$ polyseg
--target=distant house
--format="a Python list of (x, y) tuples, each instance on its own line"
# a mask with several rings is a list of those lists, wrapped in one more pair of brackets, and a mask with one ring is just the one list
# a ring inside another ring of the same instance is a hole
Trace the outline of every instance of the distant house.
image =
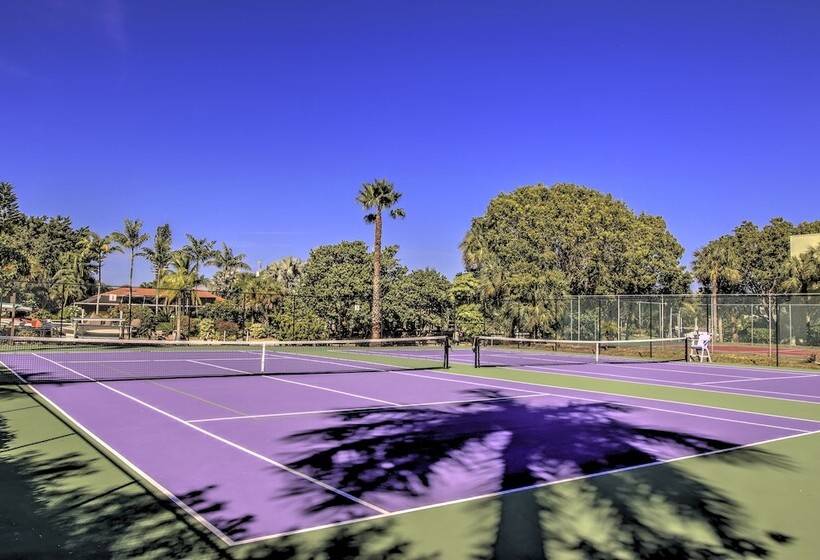
[[(99, 307), (101, 312), (106, 311), (110, 308), (128, 304), (129, 292), (128, 287), (120, 287), (99, 294)], [(132, 306), (154, 306), (156, 297), (156, 290), (151, 288), (134, 287), (132, 291)], [(194, 290), (196, 296), (193, 301), (194, 306), (201, 306), (224, 300), (225, 299), (208, 290), (202, 289)], [(97, 305), (97, 295), (85, 299), (74, 304), (84, 310), (85, 314), (90, 314), (95, 312)], [(164, 305), (161, 289), (159, 305)]]

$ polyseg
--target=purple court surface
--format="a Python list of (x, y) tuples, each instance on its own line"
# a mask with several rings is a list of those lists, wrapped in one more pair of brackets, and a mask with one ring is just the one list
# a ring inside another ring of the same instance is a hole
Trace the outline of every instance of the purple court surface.
[[(397, 371), (351, 371), (351, 362), (326, 360), (327, 373), (155, 379), (35, 385), (34, 389), (89, 436), (114, 454), (226, 543), (234, 544), (500, 494), (608, 472), (634, 468), (817, 432), (820, 422), (493, 379), (439, 370)], [(820, 377), (788, 371), (720, 367), (675, 363), (653, 364), (587, 364), (552, 366), (548, 364), (520, 368), (753, 395), (820, 402)], [(44, 361), (38, 370), (83, 377), (102, 367), (133, 374), (140, 364), (103, 354), (75, 355), (34, 356)], [(180, 359), (208, 374), (209, 370), (254, 371), (255, 359), (241, 356), (204, 356), (194, 359), (189, 354)], [(4, 354), (1, 361), (14, 372), (31, 366), (33, 355)], [(453, 350), (452, 363), (471, 362), (471, 351)], [(306, 358), (292, 356), (294, 370)]]
[[(775, 368), (748, 367), (686, 362), (642, 363), (608, 363), (592, 364), (583, 358), (575, 358), (570, 355), (554, 356), (529, 352), (488, 349), (481, 349), (482, 365), (513, 368), (523, 370), (575, 375), (620, 381), (698, 389), (736, 394), (816, 403), (820, 403), (820, 372), (803, 371)], [(471, 350), (455, 350), (451, 356), (452, 363), (473, 364), (473, 355)], [(574, 358), (578, 363), (572, 363)]]

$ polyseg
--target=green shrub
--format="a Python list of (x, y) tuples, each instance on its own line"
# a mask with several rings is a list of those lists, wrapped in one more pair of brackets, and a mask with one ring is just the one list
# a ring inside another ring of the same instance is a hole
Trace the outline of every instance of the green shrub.
[(61, 312), (57, 314), (57, 318), (62, 317), (63, 320), (70, 320), (74, 318), (79, 318), (83, 316), (83, 310), (79, 307), (75, 305), (71, 305), (63, 308)]
[(215, 321), (211, 318), (203, 318), (199, 320), (198, 331), (198, 335), (201, 339), (206, 340), (213, 340), (218, 338), (216, 328)]
[(248, 336), (252, 339), (261, 339), (266, 338), (270, 336), (270, 330), (268, 326), (260, 323), (250, 323), (247, 327)]
[(199, 308), (197, 312), (199, 317), (225, 321), (241, 324), (243, 317), (242, 307), (228, 300), (223, 300), (212, 303)]

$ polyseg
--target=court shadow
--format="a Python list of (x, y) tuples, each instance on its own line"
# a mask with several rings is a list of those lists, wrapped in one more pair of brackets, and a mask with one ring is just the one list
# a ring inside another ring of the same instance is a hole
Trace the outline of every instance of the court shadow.
[[(53, 437), (40, 437), (33, 441), (28, 429), (18, 430), (20, 421), (10, 422), (13, 413), (0, 413), (0, 531), (3, 535), (0, 558), (134, 558), (147, 556), (166, 558), (211, 558), (228, 557), (223, 548), (209, 533), (197, 526), (169, 500), (153, 494), (137, 480), (96, 451), (67, 427), (63, 434), (61, 424), (54, 424)], [(219, 512), (224, 505), (209, 498), (212, 488), (195, 489), (180, 499), (199, 511)], [(251, 516), (236, 518), (225, 517), (216, 522), (225, 534), (241, 536)], [(0, 403), (10, 400), (20, 401), (20, 395), (0, 390)], [(41, 408), (41, 414), (50, 414)]]
[[(289, 439), (307, 450), (288, 465), (357, 497), (393, 511), (429, 506), (469, 496), (486, 495), (485, 499), (452, 504), (448, 509), (448, 524), (459, 517), (474, 529), (467, 532), (473, 558), (543, 558), (566, 555), (583, 558), (766, 558), (793, 539), (788, 535), (751, 529), (742, 506), (726, 492), (677, 463), (658, 464), (666, 458), (707, 454), (704, 459), (747, 468), (763, 466), (779, 469), (792, 468), (787, 458), (752, 448), (733, 449), (738, 443), (655, 427), (651, 417), (638, 424), (630, 422), (631, 408), (622, 404), (574, 402), (556, 406), (540, 404), (533, 398), (508, 398), (494, 390), (476, 390), (470, 397), (485, 400), (433, 409), (426, 407), (336, 412), (333, 426), (293, 433)], [(324, 494), (324, 500), (312, 495), (307, 512), (353, 509), (352, 503), (341, 495)], [(317, 492), (302, 484), (291, 489), (295, 495)]]
[[(296, 535), (228, 548), (168, 499), (153, 493), (140, 481), (99, 452), (61, 421), (32, 430), (21, 426), (20, 412), (31, 411), (58, 419), (18, 388), (0, 390), (0, 559), (63, 558), (148, 558), (181, 559), (252, 558), (352, 558), (434, 560), (435, 556), (414, 554), (410, 542), (395, 535), (390, 521), (343, 526), (307, 535)], [(209, 497), (216, 488), (207, 485), (178, 497), (188, 506), (209, 518), (223, 533), (236, 540), (249, 538), (248, 528), (254, 520), (253, 515), (219, 516), (226, 505)]]

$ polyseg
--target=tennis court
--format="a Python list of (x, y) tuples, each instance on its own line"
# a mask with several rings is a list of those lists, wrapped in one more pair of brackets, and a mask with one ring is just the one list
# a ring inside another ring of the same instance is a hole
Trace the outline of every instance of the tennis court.
[[(649, 354), (649, 344), (641, 341), (573, 342), (565, 349), (527, 345), (511, 339), (502, 344), (493, 342), (501, 337), (479, 337), (481, 367), (511, 367), (517, 369), (583, 376), (594, 378), (668, 386), (820, 404), (820, 375), (807, 371), (690, 362), (686, 362), (684, 339), (662, 339), (653, 343), (654, 356)], [(474, 363), (474, 353), (468, 350), (454, 351), (452, 360), (461, 363)], [(596, 364), (596, 343), (600, 354)]]
[[(227, 544), (234, 545), (302, 531), (443, 506), (606, 473), (617, 472), (814, 433), (820, 430), (820, 422), (780, 416), (482, 377), (482, 370), (447, 369), (447, 347), (439, 338), (412, 342), (275, 346), (209, 345), (48, 344), (42, 341), (5, 348), (0, 359), (12, 376), (28, 385), (86, 434)], [(575, 374), (637, 377), (669, 376), (669, 383), (695, 383), (710, 391), (732, 390), (706, 380), (724, 369), (684, 364), (654, 363), (641, 365), (631, 374), (633, 364), (583, 364), (568, 366), (520, 365), (516, 369), (569, 371)], [(727, 381), (770, 374), (761, 369), (739, 374), (726, 370)], [(469, 349), (453, 349), (449, 357), (456, 363), (474, 359)]]

